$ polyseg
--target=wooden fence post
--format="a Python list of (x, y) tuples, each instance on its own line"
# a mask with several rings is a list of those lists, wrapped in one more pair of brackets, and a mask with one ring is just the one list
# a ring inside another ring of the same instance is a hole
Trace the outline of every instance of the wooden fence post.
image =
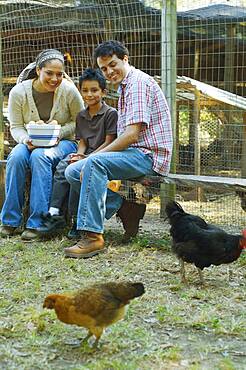
[[(176, 34), (177, 30), (176, 9), (176, 0), (162, 0), (162, 11), (161, 15), (162, 19), (161, 28), (161, 87), (165, 94), (170, 109), (173, 132), (173, 152), (171, 168), (172, 173), (176, 171), (176, 95), (176, 78), (177, 74), (176, 69)], [(160, 201), (160, 217), (166, 217), (165, 212), (165, 206), (169, 198), (174, 198), (176, 190), (175, 185), (169, 185), (161, 184)]]
[[(0, 25), (0, 160), (4, 159), (4, 131), (3, 110), (3, 101), (2, 76), (2, 49), (1, 28), (1, 23)], [(5, 170), (4, 166), (0, 166), (0, 208), (1, 210), (4, 199), (4, 193), (5, 175), (4, 177)]]

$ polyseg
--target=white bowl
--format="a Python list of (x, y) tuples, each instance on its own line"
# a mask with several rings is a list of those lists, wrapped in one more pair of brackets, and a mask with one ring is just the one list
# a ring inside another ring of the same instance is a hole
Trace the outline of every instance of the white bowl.
[(30, 139), (33, 145), (39, 147), (50, 147), (55, 145), (59, 136), (61, 127), (60, 125), (44, 124), (37, 124), (31, 123), (26, 125), (26, 128)]

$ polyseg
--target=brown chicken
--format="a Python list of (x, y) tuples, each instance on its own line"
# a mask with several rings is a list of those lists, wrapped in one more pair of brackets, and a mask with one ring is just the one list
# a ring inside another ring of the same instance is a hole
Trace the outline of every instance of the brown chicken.
[(211, 265), (216, 265), (227, 264), (237, 260), (245, 248), (246, 250), (246, 230), (243, 230), (242, 235), (233, 235), (228, 233), (214, 225), (209, 224), (199, 216), (193, 215), (185, 212), (179, 203), (172, 201), (166, 205), (166, 211), (167, 217), (171, 226), (170, 231), (172, 238), (172, 250), (177, 255), (180, 260), (181, 266), (181, 273), (182, 281), (186, 282), (185, 275), (184, 262), (193, 263), (197, 267), (201, 283), (203, 283), (202, 269)]
[(67, 324), (71, 324), (81, 326), (88, 329), (88, 335), (84, 338), (83, 342), (89, 340), (87, 339), (93, 335), (97, 338), (94, 343), (95, 348), (105, 328), (123, 318), (125, 314), (125, 308), (129, 301), (142, 295), (145, 291), (142, 283), (120, 282), (109, 282), (107, 283), (100, 283), (94, 284), (82, 290), (77, 291), (73, 294), (51, 294), (46, 297), (43, 304), (43, 307), (49, 309), (54, 309), (59, 320)]

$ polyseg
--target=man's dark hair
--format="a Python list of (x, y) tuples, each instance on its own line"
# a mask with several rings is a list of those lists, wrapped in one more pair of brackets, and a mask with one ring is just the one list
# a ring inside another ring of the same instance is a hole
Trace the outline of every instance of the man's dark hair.
[(102, 43), (97, 46), (94, 52), (94, 56), (95, 60), (99, 57), (103, 57), (116, 55), (119, 59), (123, 60), (125, 55), (129, 56), (129, 52), (127, 48), (120, 42), (115, 40), (109, 40), (111, 41), (106, 41)]
[(86, 68), (82, 75), (79, 78), (79, 87), (81, 90), (82, 84), (85, 81), (97, 81), (101, 89), (104, 90), (106, 89), (106, 80), (102, 73), (100, 69)]

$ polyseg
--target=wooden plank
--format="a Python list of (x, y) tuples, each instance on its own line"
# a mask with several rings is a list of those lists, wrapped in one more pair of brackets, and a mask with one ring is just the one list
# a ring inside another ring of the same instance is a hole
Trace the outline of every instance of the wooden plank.
[(227, 177), (207, 176), (186, 175), (182, 174), (168, 174), (170, 175), (166, 178), (168, 182), (169, 181), (173, 181), (177, 184), (179, 184), (185, 186), (201, 186), (205, 188), (233, 188), (233, 190), (238, 191), (246, 191), (246, 179), (232, 178)]
[(246, 179), (238, 178), (221, 177), (213, 176), (204, 176), (181, 174), (175, 174), (169, 173), (169, 175), (165, 177), (163, 176), (149, 176), (143, 177), (136, 179), (131, 179), (131, 181), (140, 183), (145, 186), (153, 186), (160, 183), (173, 183), (177, 185), (189, 187), (198, 186), (205, 188), (214, 188), (212, 189), (221, 188), (230, 188), (234, 191), (239, 191), (246, 192)]
[(5, 84), (16, 84), (17, 78), (18, 77), (3, 77), (2, 79), (2, 83)]

